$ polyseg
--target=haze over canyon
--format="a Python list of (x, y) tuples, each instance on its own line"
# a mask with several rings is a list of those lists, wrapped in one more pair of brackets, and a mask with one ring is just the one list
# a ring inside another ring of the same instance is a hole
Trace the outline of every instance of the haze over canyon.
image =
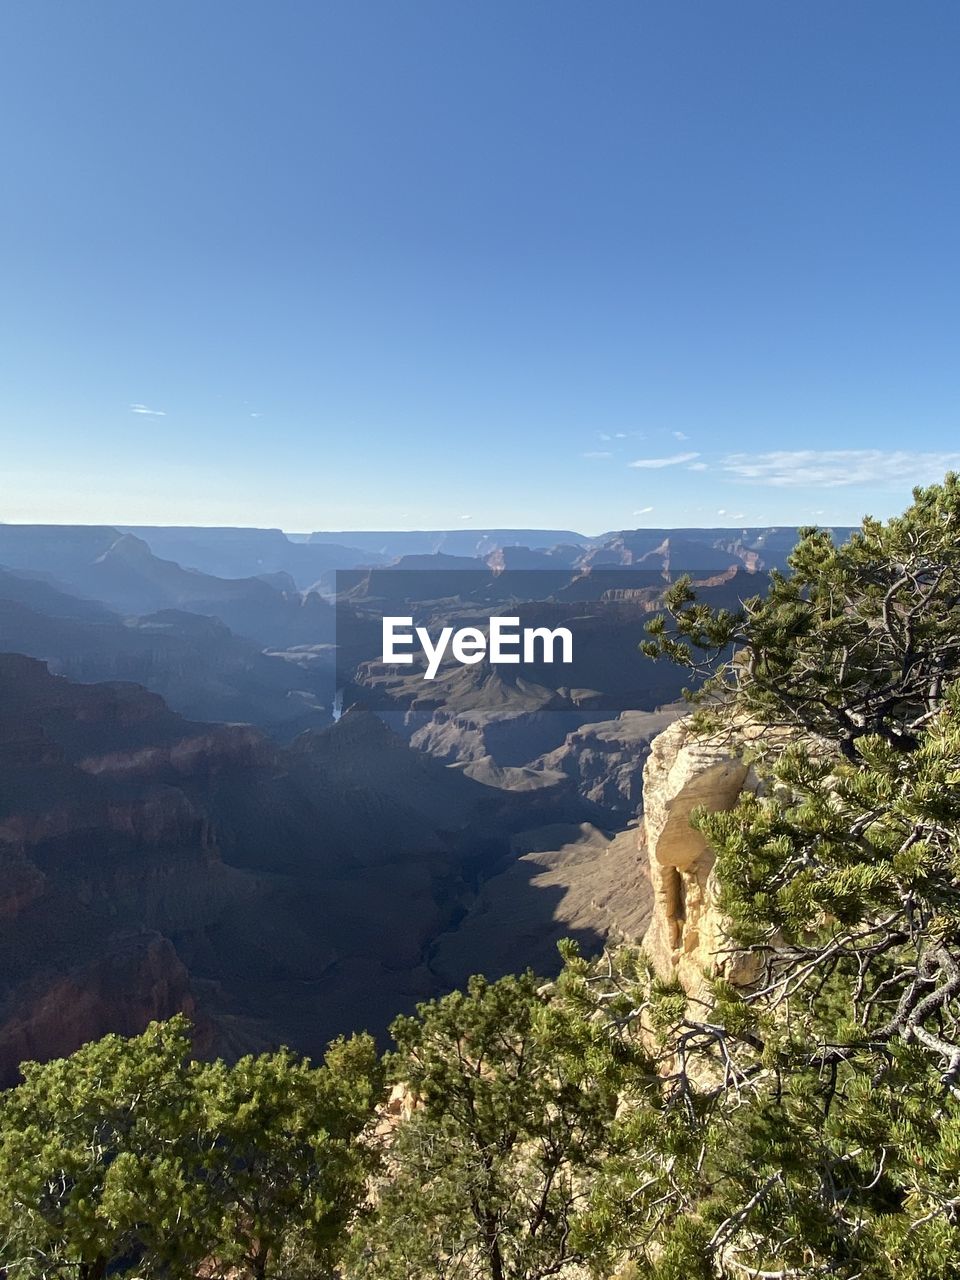
[[(262, 529), (0, 525), (0, 1080), (12, 1083), (21, 1059), (61, 1055), (110, 1030), (132, 1033), (181, 1009), (193, 1016), (199, 1051), (229, 1055), (282, 1042), (314, 1054), (335, 1034), (367, 1026), (381, 1036), (394, 1014), (462, 983), (474, 971), (556, 970), (556, 940), (573, 935), (591, 953), (612, 939), (642, 935), (652, 902), (647, 865), (637, 843), (642, 770), (651, 739), (682, 713), (683, 672), (642, 658), (636, 647), (669, 582), (689, 572), (705, 602), (729, 606), (763, 591), (769, 569), (782, 566), (798, 535), (795, 528), (622, 530), (591, 538), (566, 530), (311, 533), (294, 536)], [(496, 665), (443, 660), (425, 685), (422, 655), (409, 666), (382, 662), (382, 619), (407, 615), (431, 632), (517, 617), (524, 627), (569, 628), (573, 661)]]

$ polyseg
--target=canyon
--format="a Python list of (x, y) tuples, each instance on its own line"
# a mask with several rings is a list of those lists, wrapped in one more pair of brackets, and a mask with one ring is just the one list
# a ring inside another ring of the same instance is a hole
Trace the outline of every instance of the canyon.
[[(571, 932), (590, 950), (603, 942), (603, 933), (582, 903), (565, 905), (571, 885), (562, 878), (537, 882), (539, 868), (518, 862), (521, 846), (562, 857), (576, 842), (566, 830), (589, 831), (591, 860), (611, 841), (604, 812), (565, 785), (515, 792), (487, 785), (408, 746), (371, 713), (351, 709), (334, 725), (305, 733), (284, 749), (250, 726), (200, 724), (178, 717), (159, 697), (131, 684), (75, 684), (26, 656), (2, 655), (0, 669), (0, 1077), (9, 1084), (22, 1058), (56, 1056), (109, 1029), (130, 1030), (183, 1008), (194, 1015), (201, 1047), (230, 1054), (282, 1041), (318, 1053), (330, 1037), (362, 1024), (382, 1034), (393, 1015), (446, 988), (450, 974), (485, 968), (501, 924), (477, 907), (481, 886), (515, 866), (510, 892), (519, 935), (506, 937), (512, 969)], [(471, 939), (453, 959), (441, 941), (472, 913)], [(543, 831), (559, 824), (565, 833), (554, 842)], [(436, 946), (444, 950), (442, 972), (432, 962)], [(610, 863), (608, 892), (617, 879)]]
[[(336, 1034), (367, 1026), (382, 1039), (392, 1017), (482, 971), (492, 978), (529, 965), (548, 976), (558, 968), (557, 940), (572, 935), (589, 954), (612, 941), (645, 937), (658, 965), (693, 984), (717, 935), (710, 862), (685, 819), (694, 803), (731, 803), (742, 781), (737, 765), (684, 738), (683, 671), (649, 662), (636, 651), (644, 626), (685, 559), (706, 599), (729, 606), (764, 588), (766, 561), (783, 555), (789, 531), (726, 531), (707, 542), (637, 530), (592, 541), (566, 531), (469, 533), (291, 540), (277, 531), (0, 527), (0, 1083), (12, 1083), (21, 1059), (60, 1055), (109, 1030), (131, 1033), (180, 1009), (193, 1018), (198, 1052), (234, 1055), (283, 1042), (314, 1055)], [(422, 667), (383, 663), (381, 621), (387, 607), (427, 628), (489, 628), (493, 618), (572, 633), (572, 663), (441, 663), (425, 688)]]

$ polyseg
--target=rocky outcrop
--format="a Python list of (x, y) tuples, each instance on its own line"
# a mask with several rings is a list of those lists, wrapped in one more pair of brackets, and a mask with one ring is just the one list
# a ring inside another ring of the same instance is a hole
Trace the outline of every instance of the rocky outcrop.
[(677, 976), (687, 991), (695, 995), (707, 977), (722, 973), (735, 982), (746, 977), (743, 958), (727, 954), (722, 915), (718, 906), (718, 887), (714, 869), (715, 856), (702, 835), (690, 825), (691, 812), (700, 807), (717, 812), (732, 808), (745, 786), (754, 786), (752, 775), (735, 746), (726, 739), (694, 737), (688, 720), (678, 721), (654, 739), (644, 771), (644, 816), (641, 838), (648, 854), (655, 908), (643, 943), (656, 968), (664, 977)]
[[(196, 1009), (188, 973), (171, 942), (155, 932), (112, 939), (97, 957), (63, 975), (38, 977), (21, 992), (19, 1000), (0, 1022), (0, 1087), (16, 1082), (20, 1062), (31, 1060), (44, 1061), (72, 1053), (79, 1044), (111, 1032), (127, 1036), (139, 1034), (149, 1022), (169, 1018), (179, 1011), (195, 1018)], [(200, 1034), (196, 1047), (203, 1049), (207, 1028), (195, 1027)]]

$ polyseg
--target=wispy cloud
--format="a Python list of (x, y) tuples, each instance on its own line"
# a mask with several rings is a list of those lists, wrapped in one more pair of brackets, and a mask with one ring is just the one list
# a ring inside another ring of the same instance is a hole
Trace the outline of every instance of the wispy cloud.
[(137, 414), (152, 416), (166, 416), (165, 411), (153, 409), (141, 403), (134, 403), (129, 406), (131, 411)]
[(675, 439), (680, 442), (686, 441), (689, 438), (685, 432), (679, 431), (675, 431), (671, 433)]
[(638, 516), (647, 514), (651, 513), (655, 509), (651, 506), (646, 506), (646, 507), (636, 510), (632, 513), (634, 516)]
[(582, 454), (583, 457), (589, 459), (609, 459), (614, 455), (609, 451), (588, 451)]
[(708, 465), (703, 462), (695, 462), (686, 469), (692, 472), (702, 472), (708, 470)]
[(665, 457), (638, 459), (628, 464), (631, 468), (652, 469), (659, 469), (690, 462), (699, 457), (699, 452), (691, 452), (677, 454)]
[(868, 450), (799, 450), (772, 452), (752, 455), (744, 453), (731, 454), (722, 459), (720, 469), (741, 480), (783, 488), (808, 487), (829, 488), (859, 485), (894, 483), (911, 485), (937, 482), (947, 470), (960, 468), (960, 453)]
[(473, 518), (472, 514), (465, 514), (460, 516), (461, 521), (465, 521), (472, 520)]

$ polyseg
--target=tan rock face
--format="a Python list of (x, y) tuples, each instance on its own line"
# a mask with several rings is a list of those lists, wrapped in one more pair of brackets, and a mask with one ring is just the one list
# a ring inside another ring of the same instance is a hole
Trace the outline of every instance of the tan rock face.
[(386, 1100), (378, 1109), (375, 1127), (375, 1133), (378, 1138), (390, 1141), (400, 1124), (410, 1120), (420, 1105), (418, 1097), (407, 1084), (400, 1082), (393, 1085)]
[(655, 909), (643, 943), (657, 970), (665, 977), (676, 976), (693, 996), (701, 987), (705, 977), (722, 972), (734, 981), (743, 979), (742, 962), (720, 954), (726, 945), (714, 869), (714, 855), (701, 834), (690, 825), (690, 814), (699, 806), (716, 812), (732, 808), (745, 785), (750, 785), (749, 770), (732, 745), (718, 740), (695, 738), (686, 719), (672, 725), (654, 739), (644, 771), (644, 820), (640, 838), (648, 851)]

